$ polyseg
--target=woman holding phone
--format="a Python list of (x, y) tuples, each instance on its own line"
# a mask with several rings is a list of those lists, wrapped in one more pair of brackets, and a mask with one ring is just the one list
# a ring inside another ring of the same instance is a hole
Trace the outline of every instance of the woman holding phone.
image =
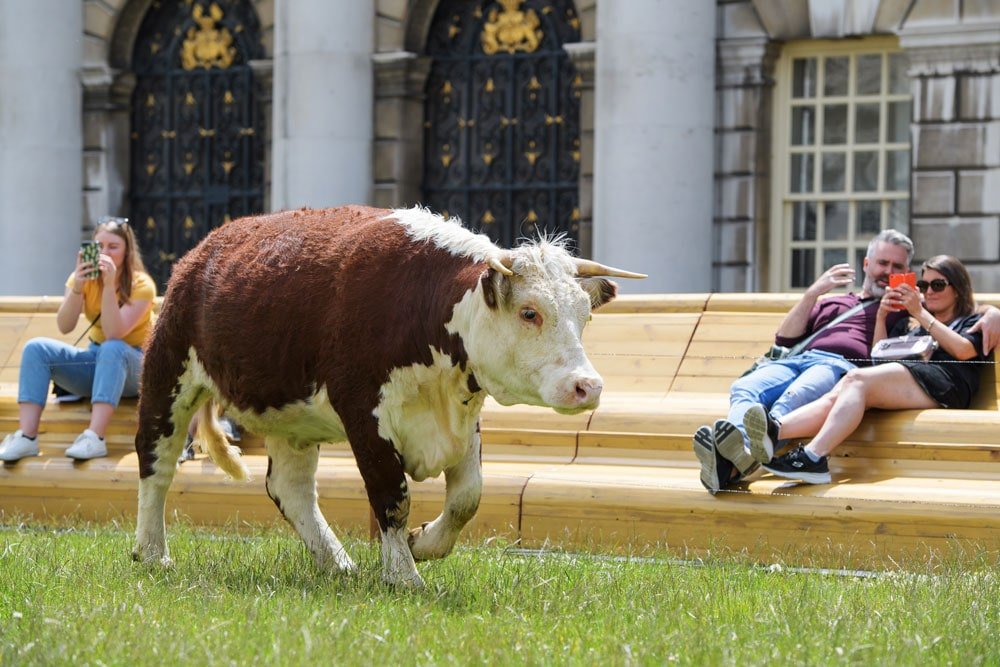
[(57, 313), (57, 326), (64, 335), (74, 330), (82, 313), (91, 324), (86, 332), (90, 340), (88, 348), (79, 348), (55, 339), (37, 338), (30, 340), (23, 351), (19, 379), (19, 428), (0, 443), (0, 461), (14, 461), (40, 453), (37, 438), (40, 420), (51, 380), (75, 395), (92, 397), (92, 413), (89, 425), (66, 451), (67, 457), (82, 460), (106, 456), (105, 432), (120, 398), (137, 396), (143, 345), (153, 326), (153, 301), (156, 295), (155, 283), (145, 270), (133, 231), (125, 218), (102, 218), (94, 231), (93, 238), (99, 250), (95, 262), (84, 259), (85, 248), (78, 253), (75, 269), (67, 279), (64, 299)]

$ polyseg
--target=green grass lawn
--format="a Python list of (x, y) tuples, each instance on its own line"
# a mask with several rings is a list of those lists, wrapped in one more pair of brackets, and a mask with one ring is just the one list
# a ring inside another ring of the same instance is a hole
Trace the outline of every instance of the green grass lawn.
[(418, 565), (428, 587), (418, 592), (396, 591), (380, 582), (378, 546), (351, 538), (345, 542), (361, 571), (355, 576), (331, 577), (318, 573), (300, 541), (286, 527), (206, 530), (172, 523), (168, 535), (174, 567), (166, 570), (131, 562), (132, 527), (77, 525), (66, 527), (6, 524), (0, 527), (0, 665), (45, 664), (463, 664), (768, 664), (1000, 664), (1000, 567), (984, 558), (919, 566), (909, 573), (845, 576), (755, 566), (730, 553), (690, 564), (664, 559), (633, 559), (561, 554), (531, 555), (495, 542), (463, 547), (444, 560)]

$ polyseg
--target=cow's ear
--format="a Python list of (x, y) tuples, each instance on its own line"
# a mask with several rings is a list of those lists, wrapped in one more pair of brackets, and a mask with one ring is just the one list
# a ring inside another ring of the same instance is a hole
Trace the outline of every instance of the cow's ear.
[(510, 278), (491, 268), (482, 274), (481, 279), (483, 297), (487, 306), (491, 309), (496, 309), (503, 305), (510, 296), (511, 288)]
[(596, 309), (613, 300), (617, 295), (617, 283), (603, 278), (583, 278), (578, 280), (581, 286), (589, 295), (591, 304), (591, 310)]

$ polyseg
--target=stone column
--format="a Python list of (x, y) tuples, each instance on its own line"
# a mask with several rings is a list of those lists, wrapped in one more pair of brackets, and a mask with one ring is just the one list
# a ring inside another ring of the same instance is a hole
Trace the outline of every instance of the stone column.
[(943, 253), (957, 256), (967, 264), (977, 292), (995, 292), (1000, 290), (1000, 172), (1000, 44), (997, 40), (1000, 22), (964, 26), (922, 26), (901, 33), (901, 43), (909, 59), (909, 74), (913, 83), (913, 191), (911, 234), (917, 249), (917, 259)]
[(597, 9), (598, 35), (595, 90), (594, 259), (651, 276), (645, 281), (628, 284), (631, 292), (706, 292), (712, 288), (712, 229), (715, 3), (683, 0), (630, 0), (626, 2), (600, 2)]
[(375, 70), (376, 91), (375, 95), (374, 187), (373, 204), (386, 208), (413, 206), (420, 203), (422, 198), (421, 179), (423, 167), (424, 110), (425, 86), (431, 64), (429, 57), (403, 51), (373, 54), (372, 58)]
[(373, 74), (370, 56), (374, 48), (374, 0), (356, 0), (336, 3), (325, 0), (277, 0), (275, 8), (275, 38), (273, 98), (272, 208), (279, 209), (306, 206), (315, 207), (368, 202), (371, 196)]
[(63, 295), (65, 280), (73, 269), (82, 229), (81, 124), (81, 87), (78, 75), (82, 54), (82, 10), (67, 12), (64, 0), (0, 0), (0, 295)]

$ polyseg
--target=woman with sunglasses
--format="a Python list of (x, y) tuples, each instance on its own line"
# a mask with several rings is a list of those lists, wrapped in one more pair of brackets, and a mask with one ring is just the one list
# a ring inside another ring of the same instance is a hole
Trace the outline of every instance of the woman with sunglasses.
[(153, 326), (153, 301), (156, 295), (156, 285), (145, 270), (133, 231), (124, 218), (102, 218), (92, 235), (100, 250), (96, 261), (85, 261), (82, 250), (77, 256), (75, 268), (67, 280), (64, 299), (57, 313), (57, 326), (64, 335), (74, 331), (82, 312), (91, 323), (87, 331), (91, 343), (84, 349), (51, 338), (36, 338), (29, 341), (23, 350), (19, 379), (19, 429), (5, 438), (0, 446), (0, 461), (12, 461), (39, 454), (38, 436), (39, 424), (51, 381), (73, 394), (92, 397), (92, 412), (89, 425), (66, 451), (68, 457), (83, 460), (107, 455), (105, 432), (120, 398), (137, 396), (143, 345)]
[[(816, 484), (830, 483), (828, 455), (859, 426), (866, 409), (968, 408), (979, 386), (981, 365), (974, 363), (950, 363), (957, 361), (983, 361), (982, 333), (969, 331), (979, 319), (969, 274), (962, 263), (953, 256), (939, 255), (924, 262), (917, 291), (908, 285), (887, 289), (877, 314), (874, 343), (888, 337), (885, 322), (888, 315), (904, 307), (917, 325), (907, 333), (932, 336), (939, 345), (929, 361), (894, 361), (849, 371), (838, 385), (824, 396), (785, 415), (779, 423), (761, 406), (753, 406), (744, 417), (753, 456), (769, 471), (778, 476)], [(807, 446), (800, 446), (774, 459), (774, 449), (779, 440), (815, 436)], [(894, 331), (891, 335), (901, 335), (905, 331)]]

